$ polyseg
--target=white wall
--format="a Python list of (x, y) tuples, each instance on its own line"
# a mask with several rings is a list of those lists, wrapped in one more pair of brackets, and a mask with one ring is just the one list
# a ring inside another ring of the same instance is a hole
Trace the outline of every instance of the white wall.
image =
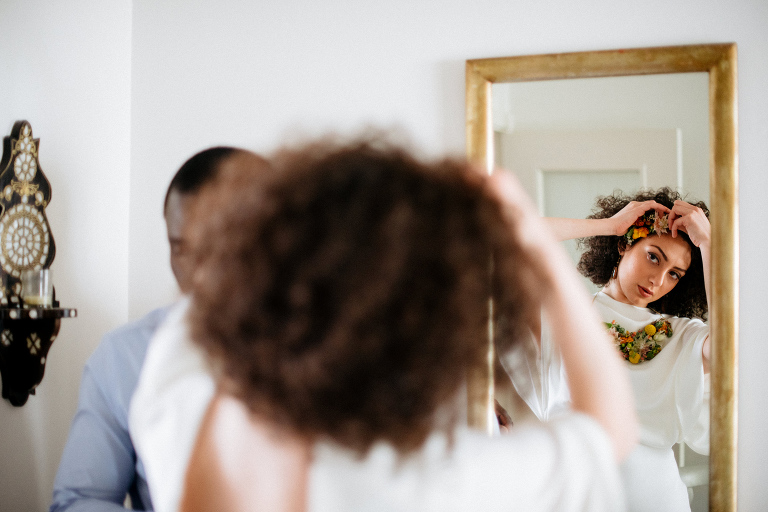
[(52, 201), (46, 210), (57, 251), (53, 267), (57, 297), (63, 306), (78, 308), (79, 318), (62, 320), (60, 334), (50, 350), (44, 381), (23, 408), (14, 408), (4, 399), (0, 404), (0, 510), (19, 511), (45, 510), (49, 504), (54, 475), (77, 401), (77, 392), (83, 364), (105, 331), (128, 320), (128, 230), (130, 155), (130, 0), (106, 3), (96, 0), (52, 2), (26, 0), (0, 3), (0, 133), (8, 135), (15, 120), (26, 119), (31, 123), (34, 136), (40, 138), (39, 161), (52, 187)]
[[(762, 235), (768, 156), (768, 58), (768, 4), (763, 0), (702, 0), (623, 2), (608, 0), (585, 2), (522, 0), (437, 1), (273, 0), (228, 2), (127, 0), (106, 7), (94, 0), (82, 0), (89, 13), (76, 12), (75, 6), (43, 8), (30, 1), (8, 0), (0, 5), (0, 92), (17, 91), (23, 101), (11, 111), (0, 105), (0, 122), (9, 124), (19, 116), (29, 118), (44, 143), (41, 156), (54, 149), (54, 139), (67, 133), (59, 161), (42, 162), (57, 195), (51, 208), (69, 206), (52, 226), (60, 248), (56, 266), (70, 265), (71, 279), (59, 286), (61, 296), (81, 310), (81, 319), (64, 326), (50, 364), (71, 365), (56, 372), (51, 368), (37, 396), (20, 412), (0, 404), (5, 436), (0, 440), (0, 496), (28, 493), (46, 497), (67, 426), (60, 418), (73, 413), (74, 401), (50, 402), (43, 397), (69, 382), (74, 387), (83, 363), (64, 351), (90, 352), (97, 333), (121, 319), (126, 305), (132, 318), (174, 297), (160, 210), (164, 190), (173, 172), (190, 154), (206, 146), (224, 143), (271, 151), (288, 133), (320, 133), (331, 127), (346, 131), (370, 124), (404, 127), (427, 152), (464, 152), (464, 59), (481, 57), (631, 47), (734, 41), (739, 44), (740, 144), (742, 238), (741, 277), (740, 510), (767, 509), (768, 491), (763, 483), (768, 444), (763, 432), (768, 416), (761, 390), (767, 386), (760, 318), (767, 306), (768, 275), (764, 271), (768, 239)], [(15, 64), (22, 78), (4, 72), (20, 56), (9, 51), (9, 29), (31, 10), (40, 18), (23, 24), (37, 36), (33, 46), (19, 51), (35, 61)], [(124, 192), (95, 219), (85, 213), (107, 199), (97, 194), (105, 180), (126, 187), (128, 147), (130, 151), (130, 211)], [(17, 453), (34, 439), (43, 439), (45, 447), (39, 459), (8, 468), (8, 454)], [(39, 70), (58, 88), (42, 88), (28, 76)], [(15, 471), (29, 476), (14, 489), (5, 478)], [(96, 124), (99, 139), (82, 138), (87, 124)], [(109, 222), (116, 228), (109, 235), (100, 228)], [(103, 42), (97, 49), (89, 45), (87, 39)], [(44, 431), (33, 437), (27, 425)], [(132, 43), (131, 63), (127, 62), (129, 38)], [(98, 11), (106, 9), (110, 15), (101, 20)], [(81, 152), (70, 147), (89, 142)], [(106, 257), (122, 259), (104, 264)]]
[[(703, 0), (623, 2), (597, 0), (590, 3), (490, 0), (476, 2), (392, 0), (388, 2), (275, 0), (231, 2), (221, 6), (199, 2), (171, 3), (137, 0), (134, 5), (132, 204), (159, 204), (164, 186), (176, 166), (198, 148), (223, 141), (266, 151), (297, 127), (312, 133), (331, 127), (347, 130), (367, 123), (403, 125), (428, 152), (464, 150), (464, 60), (468, 58), (599, 49), (735, 41), (739, 46), (741, 227), (744, 241), (741, 262), (741, 312), (739, 482), (741, 510), (759, 510), (768, 508), (768, 491), (762, 482), (768, 445), (763, 432), (768, 416), (760, 390), (768, 383), (763, 363), (761, 324), (757, 321), (768, 306), (768, 276), (764, 270), (768, 238), (763, 236), (764, 195), (768, 188), (768, 96), (764, 90), (768, 79), (768, 4), (763, 0)], [(131, 276), (130, 315), (135, 316), (167, 298), (156, 293), (151, 284), (162, 282), (170, 289), (170, 275), (157, 255), (166, 251), (159, 238), (163, 226), (155, 210), (131, 209)]]

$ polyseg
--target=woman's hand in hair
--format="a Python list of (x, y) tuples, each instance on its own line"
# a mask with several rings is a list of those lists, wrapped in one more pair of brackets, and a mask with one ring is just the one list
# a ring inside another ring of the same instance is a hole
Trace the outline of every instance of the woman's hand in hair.
[(677, 232), (682, 231), (686, 233), (696, 247), (709, 246), (711, 238), (711, 226), (707, 217), (701, 208), (695, 206), (680, 200), (676, 200), (669, 216), (669, 226), (672, 237), (677, 237)]
[(666, 214), (670, 212), (669, 208), (653, 200), (639, 202), (632, 201), (611, 217), (614, 229), (612, 234), (616, 236), (623, 236), (636, 221), (649, 210), (654, 209), (657, 213)]
[[(677, 237), (678, 230), (686, 233), (694, 245), (700, 249), (704, 276), (705, 291), (708, 305), (712, 305), (710, 280), (711, 268), (711, 253), (710, 249), (711, 235), (711, 226), (707, 217), (702, 209), (681, 200), (676, 200), (669, 215), (669, 226), (672, 237)], [(708, 363), (710, 350), (709, 337), (702, 348), (705, 361), (705, 367), (708, 371)]]

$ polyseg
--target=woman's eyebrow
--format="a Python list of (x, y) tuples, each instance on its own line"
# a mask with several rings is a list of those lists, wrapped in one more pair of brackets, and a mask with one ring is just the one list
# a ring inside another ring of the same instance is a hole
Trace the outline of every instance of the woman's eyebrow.
[[(669, 261), (668, 257), (666, 255), (662, 249), (659, 246), (655, 245), (651, 245), (651, 247), (653, 247), (657, 249), (661, 254), (665, 261)], [(687, 270), (677, 266), (673, 266), (673, 269), (677, 270), (683, 273), (683, 274), (687, 272)]]
[(668, 261), (668, 258), (664, 252), (659, 246), (655, 245), (651, 245), (651, 247), (653, 247), (657, 249), (661, 254), (665, 261)]

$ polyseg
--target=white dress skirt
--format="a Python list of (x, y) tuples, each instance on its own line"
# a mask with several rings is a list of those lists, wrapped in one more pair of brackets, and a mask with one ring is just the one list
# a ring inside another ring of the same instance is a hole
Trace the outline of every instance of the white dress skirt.
[[(690, 511), (686, 487), (680, 478), (672, 447), (675, 443), (684, 442), (696, 452), (707, 455), (709, 451), (709, 375), (703, 371), (702, 345), (709, 334), (709, 326), (702, 320), (664, 316), (670, 323), (673, 335), (661, 341), (662, 349), (653, 359), (636, 364), (626, 363), (634, 395), (640, 427), (640, 445), (621, 467), (629, 508), (633, 511)], [(533, 340), (509, 352), (500, 347), (501, 360), (517, 391), (536, 416), (543, 421), (551, 421), (570, 409), (570, 397), (561, 356), (553, 345), (545, 317), (542, 322), (541, 347), (537, 347)], [(663, 316), (649, 310), (618, 302), (602, 292), (595, 294), (594, 305), (604, 322), (614, 322), (630, 332), (637, 332)], [(582, 340), (586, 351), (595, 340)]]
[[(444, 433), (435, 432), (422, 448), (401, 459), (391, 445), (379, 442), (363, 458), (329, 441), (315, 444), (309, 475), (307, 510), (311, 512), (386, 511), (467, 511), (472, 510), (515, 511), (623, 511), (625, 504), (619, 472), (607, 434), (594, 420), (581, 414), (567, 414), (545, 425), (515, 425), (512, 434), (491, 438), (482, 433), (461, 429), (456, 431), (451, 442)], [(202, 352), (188, 340), (185, 316), (187, 302), (171, 312), (151, 343), (130, 412), (130, 423), (134, 444), (144, 463), (153, 503), (157, 512), (176, 512), (183, 494), (186, 470), (202, 419), (215, 393), (214, 381)]]

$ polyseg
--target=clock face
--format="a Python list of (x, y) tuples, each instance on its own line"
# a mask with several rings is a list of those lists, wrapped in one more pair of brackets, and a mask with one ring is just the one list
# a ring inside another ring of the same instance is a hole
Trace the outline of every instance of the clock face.
[(8, 210), (0, 221), (0, 264), (4, 271), (18, 278), (23, 270), (39, 270), (45, 263), (49, 253), (50, 237), (47, 224), (41, 212), (35, 207), (25, 204), (17, 204)]

